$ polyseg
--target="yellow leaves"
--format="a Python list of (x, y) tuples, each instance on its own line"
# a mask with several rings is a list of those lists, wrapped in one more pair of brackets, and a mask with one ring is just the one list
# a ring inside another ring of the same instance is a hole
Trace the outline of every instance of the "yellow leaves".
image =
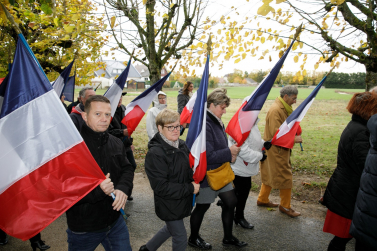
[(143, 4), (146, 5), (147, 1), (148, 0), (143, 0)]
[(262, 37), (261, 39), (261, 43), (264, 44), (265, 42), (265, 37)]
[(170, 8), (173, 8), (175, 5), (173, 2), (170, 6)]
[(206, 38), (206, 35), (202, 35), (199, 40), (202, 40)]
[(260, 28), (257, 32), (257, 35), (260, 36), (264, 33), (262, 32)]
[(75, 25), (73, 24), (69, 24), (71, 25), (65, 25), (63, 26), (64, 30), (68, 33), (72, 33), (75, 27)]
[(239, 52), (244, 52), (244, 51), (243, 47), (239, 47), (238, 53)]
[(78, 20), (80, 16), (78, 14), (74, 14), (71, 18), (71, 20), (76, 21)]
[(307, 75), (307, 73), (306, 69), (304, 69), (302, 75), (305, 76)]
[(233, 42), (232, 38), (231, 41), (230, 39), (227, 43), (228, 46), (231, 46)]
[(328, 26), (325, 20), (325, 18), (322, 23), (322, 29), (324, 29), (324, 30), (328, 29)]
[(254, 47), (251, 51), (251, 54), (254, 54), (255, 53), (255, 49)]
[(225, 19), (225, 17), (223, 15), (220, 19), (220, 21), (222, 24), (226, 24)]
[(268, 4), (273, 0), (269, 1), (271, 0), (263, 0), (264, 4), (260, 7), (258, 9), (257, 14), (259, 15), (266, 16), (269, 12), (273, 12), (275, 11), (274, 8), (273, 8)]
[(234, 63), (238, 63), (242, 60), (239, 58), (235, 60)]
[(57, 26), (59, 26), (59, 18), (55, 17), (57, 18), (54, 18), (54, 24)]
[(247, 54), (245, 53), (242, 54), (242, 59), (245, 59)]
[(294, 58), (294, 62), (297, 63), (299, 58), (298, 58), (297, 54)]
[(344, 0), (331, 0), (332, 5), (333, 4), (340, 5), (344, 3), (346, 1)]
[(316, 69), (320, 66), (319, 65), (317, 62), (314, 66), (314, 69)]
[(261, 60), (265, 58), (262, 56), (257, 60)]
[(218, 29), (217, 34), (221, 35), (219, 34), (221, 34), (221, 29)]
[(162, 18), (167, 19), (169, 18), (167, 17), (169, 17), (167, 13), (166, 13), (162, 15)]
[(269, 55), (269, 62), (273, 61), (272, 60), (271, 55)]
[(287, 0), (276, 0), (276, 4), (279, 4), (286, 1)]
[(111, 28), (113, 28), (115, 24), (116, 18), (115, 16), (112, 16), (110, 20), (110, 24)]
[(347, 58), (346, 56), (345, 61), (348, 62), (348, 57)]

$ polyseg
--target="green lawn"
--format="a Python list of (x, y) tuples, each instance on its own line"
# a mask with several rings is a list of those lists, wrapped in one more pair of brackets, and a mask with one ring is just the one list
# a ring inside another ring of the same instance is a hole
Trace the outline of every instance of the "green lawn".
[[(348, 101), (352, 95), (350, 94), (339, 94), (338, 91), (348, 93), (362, 92), (364, 90), (353, 90), (321, 89), (314, 102), (301, 124), (303, 131), (303, 142), (304, 151), (301, 151), (299, 145), (294, 147), (292, 155), (292, 165), (295, 173), (312, 174), (328, 177), (332, 172), (336, 164), (337, 145), (342, 131), (349, 121), (351, 117), (346, 108)], [(255, 87), (231, 87), (227, 88), (229, 96), (231, 97), (231, 104), (226, 113), (222, 119), (226, 126), (241, 104), (243, 98), (252, 93)], [(133, 135), (134, 139), (134, 143), (137, 149), (135, 153), (139, 167), (143, 167), (143, 162), (147, 149), (148, 138), (146, 133), (145, 116), (144, 117)], [(266, 114), (273, 101), (279, 94), (280, 88), (273, 88), (259, 116), (261, 120), (259, 124), (259, 128), (263, 136)], [(168, 108), (175, 110), (177, 109), (177, 97), (178, 90), (172, 90), (164, 89), (168, 96)], [(308, 96), (313, 89), (303, 89), (299, 88), (298, 103), (293, 107), (295, 108)], [(123, 104), (126, 105), (136, 97), (141, 92), (130, 92), (123, 98)], [(103, 94), (106, 90), (98, 90), (97, 94)], [(182, 138), (186, 139), (187, 130)]]

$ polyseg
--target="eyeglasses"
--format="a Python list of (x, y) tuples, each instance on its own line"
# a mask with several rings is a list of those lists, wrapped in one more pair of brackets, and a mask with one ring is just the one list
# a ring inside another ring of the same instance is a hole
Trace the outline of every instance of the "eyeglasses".
[(173, 132), (174, 130), (178, 130), (176, 131), (180, 130), (180, 125), (176, 126), (163, 126), (165, 127), (169, 130), (167, 131)]

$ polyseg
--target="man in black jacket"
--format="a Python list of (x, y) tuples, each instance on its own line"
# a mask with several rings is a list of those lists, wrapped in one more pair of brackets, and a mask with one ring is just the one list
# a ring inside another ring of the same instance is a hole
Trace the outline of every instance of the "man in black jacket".
[[(111, 119), (111, 109), (109, 100), (106, 97), (95, 95), (86, 100), (85, 106), (85, 110), (82, 114), (85, 122), (82, 126), (81, 130), (81, 134), (89, 150), (101, 169), (106, 176), (106, 178), (103, 182), (67, 211), (67, 217), (68, 229), (67, 229), (69, 248), (70, 251), (93, 250), (101, 243), (105, 249), (114, 251), (121, 250), (131, 250), (128, 229), (119, 210), (124, 207), (133, 185), (133, 169), (126, 157), (125, 149), (121, 141), (115, 137), (109, 134), (107, 130)], [(111, 193), (115, 194), (116, 198), (113, 202)]]
[(72, 109), (72, 113), (71, 111), (70, 116), (78, 131), (80, 132), (81, 130), (81, 128), (84, 123), (84, 121), (81, 114), (82, 113), (85, 111), (85, 104), (87, 99), (92, 96), (96, 95), (94, 89), (93, 91), (93, 87), (85, 87), (81, 89), (79, 93), (79, 97), (81, 101), (78, 105), (73, 108)]

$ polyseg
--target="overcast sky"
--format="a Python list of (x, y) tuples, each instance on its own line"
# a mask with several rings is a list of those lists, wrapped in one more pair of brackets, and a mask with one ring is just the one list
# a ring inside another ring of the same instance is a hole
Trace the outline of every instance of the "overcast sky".
[[(219, 20), (222, 15), (229, 16), (240, 23), (247, 17), (252, 18), (256, 14), (257, 10), (263, 3), (260, 1), (251, 0), (248, 2), (245, 0), (235, 0), (231, 1), (227, 0), (212, 0), (209, 4), (204, 13), (203, 20), (208, 16), (212, 20)], [(211, 75), (220, 77), (237, 69), (250, 72), (254, 70), (264, 70), (271, 69), (279, 59), (278, 52), (272, 52), (270, 55), (272, 59), (271, 63), (268, 56), (261, 60), (258, 60), (259, 56), (255, 57), (251, 57), (250, 54), (243, 60), (235, 65), (234, 58), (224, 62), (222, 70), (219, 70), (219, 66), (216, 64), (210, 68)], [(245, 25), (245, 30), (249, 28), (256, 29), (259, 21), (259, 27), (271, 28), (274, 30), (282, 30), (282, 33), (288, 34), (287, 29), (280, 27), (273, 23), (261, 19), (261, 20), (251, 22)], [(340, 72), (365, 72), (364, 66), (353, 61), (349, 60), (349, 62), (342, 62), (339, 69), (334, 70)], [(309, 54), (305, 68), (308, 72), (314, 70), (314, 64), (318, 61), (319, 55), (314, 52), (313, 50), (306, 46), (305, 45), (302, 51)], [(282, 71), (290, 71), (295, 72), (299, 70), (301, 63), (294, 63), (293, 58), (297, 53), (299, 51), (292, 51), (286, 60)], [(267, 49), (271, 50), (271, 47), (276, 44), (269, 41), (266, 41), (263, 45), (259, 43), (260, 51)], [(115, 56), (117, 60), (125, 61), (129, 59), (129, 56), (121, 52), (116, 52)], [(313, 37), (305, 37), (307, 41), (314, 42), (318, 46), (324, 45), (321, 39)], [(320, 64), (320, 65), (317, 71), (328, 71), (330, 68), (330, 63)], [(272, 6), (278, 8), (287, 9), (287, 5), (281, 4), (278, 6), (272, 3)], [(204, 65), (202, 69), (198, 68), (190, 68), (190, 70), (195, 69), (197, 75), (201, 75)], [(223, 27), (219, 24), (212, 29), (215, 32)], [(125, 29), (130, 28), (129, 24), (126, 23), (121, 27)], [(107, 57), (102, 57), (105, 59), (111, 59), (111, 56)], [(298, 19), (297, 20), (297, 25), (302, 22)], [(232, 9), (233, 5), (236, 10)], [(239, 15), (236, 14), (237, 11)]]

